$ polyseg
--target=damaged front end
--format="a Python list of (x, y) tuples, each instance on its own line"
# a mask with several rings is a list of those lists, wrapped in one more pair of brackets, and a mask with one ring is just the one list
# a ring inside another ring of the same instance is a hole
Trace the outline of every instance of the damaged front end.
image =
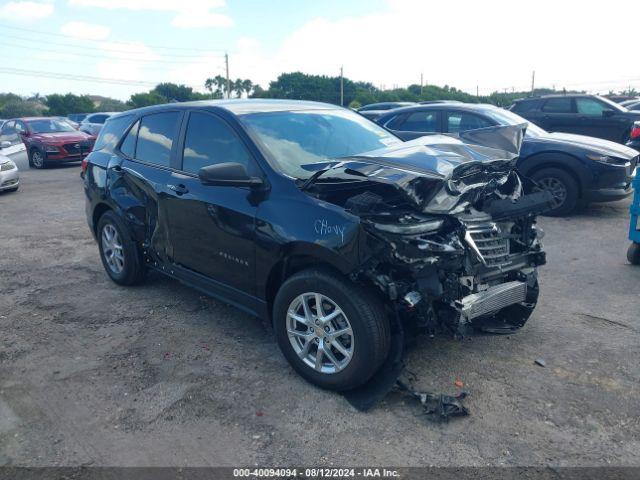
[(541, 243), (542, 231), (536, 227), (536, 215), (551, 208), (551, 196), (515, 172), (515, 165), (525, 126), (483, 129), (454, 138), (441, 136), (425, 137), (394, 147), (342, 160), (338, 166), (346, 177), (360, 177), (357, 188), (345, 188), (345, 180), (314, 185), (314, 194), (325, 200), (342, 204), (346, 210), (359, 217), (363, 232), (361, 247), (361, 268), (353, 274), (356, 280), (373, 285), (383, 293), (403, 324), (430, 334), (442, 331), (460, 333), (467, 324), (491, 332), (510, 332), (522, 327), (533, 311), (538, 297), (537, 267), (546, 263)]

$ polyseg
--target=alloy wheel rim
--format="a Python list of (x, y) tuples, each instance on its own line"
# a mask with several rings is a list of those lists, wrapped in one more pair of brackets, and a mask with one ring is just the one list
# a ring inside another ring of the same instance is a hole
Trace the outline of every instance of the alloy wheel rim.
[(288, 338), (296, 354), (305, 364), (319, 373), (328, 374), (338, 373), (348, 366), (353, 357), (354, 347), (354, 337), (351, 325), (343, 310), (331, 299), (325, 295), (313, 292), (307, 292), (296, 297), (288, 307), (286, 325)]
[(556, 209), (563, 205), (566, 200), (567, 196), (567, 191), (566, 187), (563, 182), (553, 177), (541, 178), (538, 182), (543, 189), (550, 192), (552, 195), (552, 207)]
[(102, 230), (102, 245), (103, 255), (107, 264), (112, 272), (116, 274), (120, 274), (123, 271), (125, 263), (123, 248), (118, 232), (112, 224), (106, 224)]
[(42, 154), (38, 151), (37, 150), (33, 153), (32, 157), (32, 161), (35, 167), (42, 167), (43, 163), (43, 159)]

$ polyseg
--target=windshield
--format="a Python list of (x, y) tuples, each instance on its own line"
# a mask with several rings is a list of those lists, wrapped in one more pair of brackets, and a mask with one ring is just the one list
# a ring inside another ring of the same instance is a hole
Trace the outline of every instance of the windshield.
[(74, 132), (76, 131), (71, 125), (65, 122), (55, 119), (42, 119), (40, 120), (33, 120), (28, 122), (29, 127), (32, 131), (32, 132), (37, 134), (42, 133)]
[(258, 138), (260, 142), (268, 152), (271, 162), (276, 169), (293, 178), (306, 179), (313, 173), (301, 168), (302, 165), (317, 163), (370, 151), (401, 143), (402, 141), (374, 123), (349, 110), (335, 109), (337, 110), (314, 110), (256, 113), (242, 115), (241, 120)]
[(605, 103), (609, 106), (610, 106), (612, 110), (617, 111), (621, 111), (626, 112), (629, 110), (628, 109), (621, 105), (605, 97), (602, 97), (598, 96), (597, 98)]
[(501, 125), (516, 125), (527, 124), (527, 128), (525, 136), (532, 138), (540, 137), (545, 135), (548, 133), (541, 128), (518, 115), (510, 111), (497, 108), (492, 108), (485, 111), (486, 114)]

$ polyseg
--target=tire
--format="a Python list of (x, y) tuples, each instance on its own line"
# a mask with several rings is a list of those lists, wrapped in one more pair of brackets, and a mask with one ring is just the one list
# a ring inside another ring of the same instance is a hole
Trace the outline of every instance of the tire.
[[(126, 286), (140, 283), (144, 277), (144, 269), (141, 251), (131, 238), (125, 225), (113, 211), (107, 211), (99, 219), (97, 231), (97, 237), (101, 261), (109, 277), (117, 284)], [(111, 253), (115, 251), (120, 254)]]
[[(310, 269), (298, 273), (286, 280), (277, 293), (273, 309), (275, 334), (281, 351), (297, 373), (310, 382), (322, 388), (341, 391), (359, 387), (371, 378), (380, 367), (388, 355), (390, 342), (390, 325), (384, 308), (379, 300), (359, 286), (337, 273), (322, 269)], [(341, 313), (325, 324), (317, 318), (316, 295), (320, 295), (324, 316), (329, 317), (340, 309)], [(293, 320), (288, 312), (293, 311), (305, 320), (303, 298), (306, 299), (311, 323), (306, 325), (297, 320)], [(322, 362), (319, 370), (314, 362), (320, 346), (326, 346), (321, 356)], [(333, 331), (348, 331), (349, 326), (352, 333), (333, 337)], [(294, 328), (297, 333), (293, 335), (288, 334)], [(349, 357), (343, 355), (344, 350), (350, 353)], [(330, 333), (322, 332), (329, 327)], [(337, 344), (343, 349), (336, 348)]]
[(46, 168), (46, 162), (45, 158), (46, 158), (45, 154), (40, 150), (35, 148), (30, 151), (29, 156), (29, 166), (38, 169), (42, 169)]
[(627, 258), (629, 262), (633, 265), (640, 265), (640, 243), (632, 242), (628, 249), (627, 254)]
[(574, 211), (578, 203), (579, 197), (579, 191), (578, 184), (570, 174), (563, 170), (558, 168), (545, 168), (534, 173), (531, 178), (538, 183), (541, 188), (550, 191), (554, 196), (554, 205), (553, 209), (542, 214), (548, 216), (564, 216)]

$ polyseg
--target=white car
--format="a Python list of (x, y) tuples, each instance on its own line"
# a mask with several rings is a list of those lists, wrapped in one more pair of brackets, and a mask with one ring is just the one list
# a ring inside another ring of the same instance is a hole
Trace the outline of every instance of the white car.
[[(0, 192), (7, 191), (17, 191), (19, 187), (19, 175), (17, 166), (11, 159), (3, 155), (0, 155)], [(6, 144), (10, 142), (2, 142)]]
[(98, 112), (87, 115), (80, 123), (78, 130), (85, 132), (91, 135), (97, 136), (105, 122), (109, 117), (113, 115), (118, 112)]

